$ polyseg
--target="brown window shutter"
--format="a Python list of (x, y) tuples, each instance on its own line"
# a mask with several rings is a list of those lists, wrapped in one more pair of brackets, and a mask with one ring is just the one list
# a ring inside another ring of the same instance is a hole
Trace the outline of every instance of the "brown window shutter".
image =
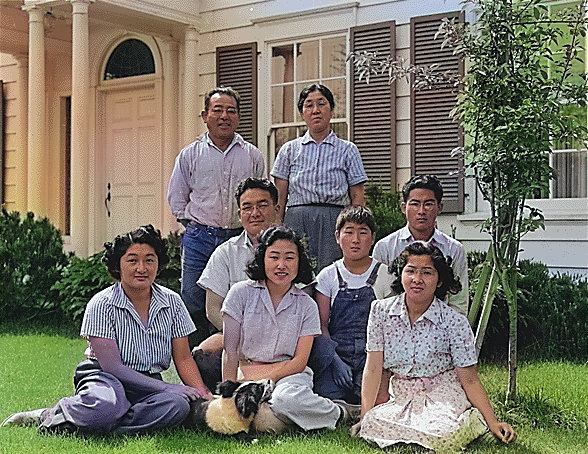
[[(411, 102), (411, 158), (413, 175), (434, 174), (442, 181), (444, 191), (443, 212), (463, 213), (464, 205), (464, 184), (462, 175), (453, 173), (464, 168), (462, 157), (452, 157), (451, 152), (455, 147), (463, 146), (463, 134), (458, 124), (449, 117), (449, 113), (455, 106), (457, 93), (450, 87), (412, 91)], [(443, 17), (459, 17), (461, 23), (464, 19), (463, 13), (453, 12), (444, 14), (411, 18), (411, 62), (417, 65), (428, 66), (434, 63), (440, 64), (439, 71), (451, 71), (463, 74), (463, 63), (455, 56), (450, 48), (441, 49), (441, 39), (433, 39)]]
[(5, 143), (4, 114), (4, 95), (3, 82), (4, 81), (0, 80), (0, 204), (5, 204), (4, 196), (5, 180), (4, 176), (5, 156), (5, 149), (4, 151)]
[(257, 42), (216, 48), (216, 80), (217, 86), (231, 87), (239, 92), (241, 98), (239, 126), (237, 132), (243, 136), (245, 140), (257, 145)]
[[(386, 189), (396, 189), (396, 148), (395, 109), (395, 84), (389, 84), (387, 74), (372, 76), (368, 85), (363, 78), (360, 82), (358, 74), (354, 71), (354, 78), (351, 84), (351, 103), (350, 107), (351, 129), (350, 139), (355, 143), (360, 152), (364, 166), (371, 183), (379, 184)], [(351, 51), (377, 51), (378, 55), (384, 57), (389, 55), (395, 59), (395, 22), (390, 22), (351, 28)]]

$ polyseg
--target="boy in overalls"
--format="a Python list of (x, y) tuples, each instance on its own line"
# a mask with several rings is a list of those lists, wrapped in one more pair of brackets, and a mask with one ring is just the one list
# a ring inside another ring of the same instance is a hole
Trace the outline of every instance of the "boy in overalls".
[(375, 223), (371, 210), (362, 206), (352, 206), (342, 211), (336, 222), (336, 240), (342, 251), (344, 257), (323, 269), (316, 278), (316, 286), (315, 299), (319, 307), (322, 335), (315, 337), (309, 365), (314, 371), (314, 391), (320, 395), (335, 400), (342, 400), (351, 404), (358, 404), (360, 400), (362, 375), (366, 357), (366, 331), (371, 301), (390, 296), (393, 277), (388, 272), (388, 267), (371, 257), (369, 253), (374, 241)]

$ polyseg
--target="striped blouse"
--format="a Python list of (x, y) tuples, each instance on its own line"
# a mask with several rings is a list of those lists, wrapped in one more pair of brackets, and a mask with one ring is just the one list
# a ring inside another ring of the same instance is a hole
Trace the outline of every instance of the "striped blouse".
[(315, 203), (327, 203), (344, 206), (350, 203), (348, 192), (350, 187), (366, 181), (367, 177), (358, 149), (353, 143), (339, 138), (332, 131), (320, 144), (314, 141), (308, 132), (304, 136), (285, 143), (280, 150), (270, 175), (289, 181), (287, 206), (305, 205)]
[[(139, 372), (157, 373), (169, 368), (172, 354), (172, 339), (186, 336), (196, 329), (179, 295), (171, 290), (153, 283), (148, 326), (144, 325), (130, 300), (126, 296), (119, 282), (98, 293), (91, 299), (86, 308), (81, 328), (80, 335), (85, 338), (96, 337), (116, 340), (123, 364)], [(93, 352), (89, 351), (90, 357), (94, 357)]]

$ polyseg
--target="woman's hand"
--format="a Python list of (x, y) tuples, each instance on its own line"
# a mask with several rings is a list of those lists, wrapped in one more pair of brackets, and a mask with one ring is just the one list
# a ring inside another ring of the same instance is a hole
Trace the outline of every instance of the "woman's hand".
[(497, 422), (489, 427), (490, 431), (500, 440), (507, 443), (516, 440), (516, 434), (513, 428), (507, 423), (501, 421), (497, 421)]
[(213, 397), (209, 390), (204, 386), (194, 387), (178, 384), (166, 383), (165, 391), (176, 394), (186, 397), (188, 401), (193, 401), (199, 398), (202, 398), (206, 400), (211, 400)]

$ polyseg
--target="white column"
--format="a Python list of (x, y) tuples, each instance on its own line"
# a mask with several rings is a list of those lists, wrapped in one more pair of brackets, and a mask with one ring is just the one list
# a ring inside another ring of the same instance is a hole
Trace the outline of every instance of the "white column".
[(45, 12), (35, 6), (26, 6), (22, 8), (28, 12), (29, 18), (29, 33), (28, 84), (28, 127), (27, 150), (27, 176), (26, 180), (27, 194), (27, 210), (33, 212), (38, 216), (43, 216), (47, 214), (47, 207), (43, 206), (43, 199), (46, 192), (45, 178), (47, 153), (45, 135), (46, 113), (45, 86), (45, 51), (44, 18)]
[(89, 70), (89, 40), (88, 7), (92, 0), (70, 0), (72, 5), (72, 87), (71, 110), (71, 239), (73, 248), (79, 256), (84, 257), (88, 255), (89, 227), (89, 212), (93, 207), (89, 199), (89, 136), (88, 132), (89, 124), (90, 87)]
[(195, 27), (188, 27), (185, 32), (184, 45), (184, 75), (183, 84), (184, 90), (183, 103), (184, 111), (183, 126), (183, 145), (187, 144), (193, 141), (196, 136), (199, 117), (202, 107), (199, 102), (198, 75), (198, 42), (199, 34)]
[[(162, 52), (163, 64), (162, 72), (163, 76), (163, 128), (162, 132), (163, 146), (163, 194), (167, 195), (168, 182), (174, 165), (175, 158), (179, 151), (179, 126), (178, 122), (179, 112), (178, 108), (179, 96), (178, 92), (179, 72), (179, 60), (178, 43), (169, 37), (168, 39), (163, 40), (163, 48)], [(162, 220), (165, 231), (177, 229), (177, 223), (167, 203), (164, 202)]]
[(15, 179), (16, 183), (15, 204), (10, 208), (22, 213), (27, 211), (27, 179), (28, 157), (27, 137), (28, 129), (28, 55), (14, 55), (17, 61), (18, 87), (18, 118), (20, 119), (18, 127), (18, 131), (16, 171)]

